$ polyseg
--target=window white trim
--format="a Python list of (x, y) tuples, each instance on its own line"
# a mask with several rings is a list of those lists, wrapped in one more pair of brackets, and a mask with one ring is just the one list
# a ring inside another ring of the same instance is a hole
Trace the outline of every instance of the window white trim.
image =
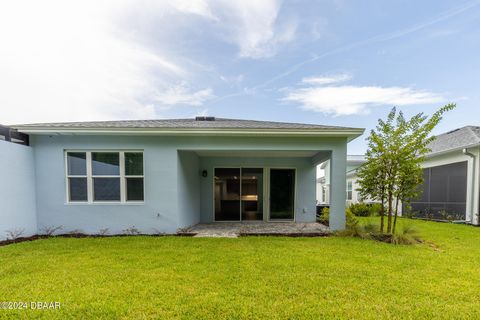
[(120, 202), (124, 203), (125, 201), (126, 203), (126, 187), (125, 168), (125, 154), (124, 152), (120, 152), (119, 155), (120, 167), (119, 165), (120, 175)]
[[(144, 150), (76, 150), (64, 150), (65, 168), (65, 176), (66, 204), (78, 205), (87, 204), (111, 204), (115, 205), (122, 204), (143, 204), (145, 201), (145, 165)], [(119, 175), (93, 175), (92, 166), (92, 153), (96, 152), (113, 153), (119, 153)], [(120, 200), (117, 201), (113, 200), (94, 200), (93, 182), (94, 178), (120, 178)], [(70, 201), (70, 195), (69, 178), (87, 178), (87, 201)], [(76, 153), (74, 152), (86, 153), (86, 175), (69, 175), (68, 170), (68, 153)], [(143, 169), (143, 175), (125, 175), (125, 153), (142, 153)], [(126, 179), (129, 178), (143, 178), (143, 200), (127, 200)]]
[[(88, 191), (88, 169), (87, 167), (85, 175), (73, 175), (69, 174), (68, 167), (68, 160), (67, 153), (65, 153), (65, 163), (66, 189), (66, 196), (67, 202), (72, 203), (79, 204), (83, 204), (88, 202), (88, 192), (87, 195), (87, 200), (80, 201), (80, 200), (75, 201), (71, 201), (70, 198), (70, 184), (69, 182), (70, 178), (83, 178), (87, 180), (87, 193)], [(88, 160), (86, 156), (86, 160), (88, 163)], [(69, 151), (72, 152), (74, 151)]]
[(347, 181), (346, 199), (348, 201), (352, 201), (353, 199), (353, 181), (349, 180), (350, 181)]
[[(87, 199), (87, 203), (91, 203), (93, 200), (93, 188), (92, 169), (92, 159), (91, 152), (87, 152), (87, 195), (88, 195)], [(68, 154), (66, 151), (66, 155)], [(69, 200), (68, 198), (67, 201)]]

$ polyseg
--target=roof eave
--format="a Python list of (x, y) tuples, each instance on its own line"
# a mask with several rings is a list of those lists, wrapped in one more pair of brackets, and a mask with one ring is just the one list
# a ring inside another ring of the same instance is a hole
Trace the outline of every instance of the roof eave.
[(430, 158), (455, 152), (465, 149), (471, 148), (478, 147), (480, 146), (480, 143), (473, 143), (475, 144), (465, 145), (467, 146), (462, 146), (455, 148), (445, 150), (437, 152), (433, 152), (426, 155), (426, 158)]
[(99, 135), (167, 135), (208, 135), (241, 136), (258, 135), (281, 136), (327, 136), (348, 137), (350, 141), (363, 134), (364, 129), (351, 128), (347, 129), (232, 129), (210, 128), (203, 129), (193, 128), (101, 128), (62, 128), (40, 127), (17, 126), (13, 128), (23, 133), (34, 135)]

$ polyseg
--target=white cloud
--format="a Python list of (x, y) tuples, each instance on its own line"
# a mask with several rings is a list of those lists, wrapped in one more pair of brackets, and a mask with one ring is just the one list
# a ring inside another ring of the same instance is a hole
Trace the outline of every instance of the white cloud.
[(221, 80), (226, 83), (232, 85), (238, 85), (244, 81), (245, 80), (245, 76), (242, 74), (238, 74), (240, 75), (232, 76), (226, 76), (220, 75), (220, 80)]
[[(203, 0), (167, 0), (163, 1), (133, 0), (73, 1), (51, 0), (39, 1), (20, 0), (0, 2), (0, 38), (2, 42), (0, 53), (0, 123), (9, 124), (31, 122), (70, 121), (161, 117), (160, 111), (175, 104), (200, 105), (214, 96), (210, 85), (205, 83), (205, 79), (213, 79), (200, 73), (206, 70), (188, 46), (193, 30), (208, 30), (211, 41), (223, 40), (224, 44), (233, 44), (238, 47), (238, 56), (248, 58), (264, 58), (274, 55), (281, 45), (294, 39), (297, 24), (292, 20), (279, 22), (280, 1), (274, 0), (257, 1)], [(237, 85), (243, 81), (243, 75), (233, 79), (223, 78), (225, 82)]]
[(185, 13), (194, 14), (213, 20), (217, 21), (218, 19), (212, 12), (210, 7), (207, 1), (203, 0), (169, 0), (168, 3), (170, 6), (181, 12)]
[[(18, 1), (0, 3), (0, 38), (2, 42), (0, 53), (0, 123), (12, 124), (29, 122), (148, 118), (158, 117), (157, 107), (153, 99), (158, 91), (167, 90), (172, 82), (189, 81), (192, 70), (187, 71), (181, 57), (175, 56), (160, 48), (149, 47), (133, 40), (134, 36), (125, 32), (117, 18), (137, 4), (130, 1), (90, 1), (72, 2), (57, 0), (35, 1)], [(208, 8), (185, 1), (183, 5), (179, 1), (174, 9), (191, 14), (209, 15)], [(196, 104), (211, 93), (210, 89), (193, 93), (193, 98), (180, 100)]]
[(299, 103), (304, 109), (336, 116), (360, 114), (369, 112), (371, 107), (384, 105), (393, 106), (402, 106), (420, 104), (427, 104), (440, 102), (444, 100), (443, 96), (427, 91), (421, 90), (417, 90), (407, 87), (354, 86), (352, 85), (334, 86), (319, 86), (322, 84), (333, 84), (347, 79), (342, 76), (333, 76), (328, 78), (324, 77), (310, 78), (304, 83), (314, 85), (309, 87), (296, 89), (289, 92), (282, 100)]
[(184, 83), (168, 88), (162, 92), (158, 92), (154, 99), (164, 105), (170, 106), (179, 104), (197, 106), (201, 106), (205, 101), (214, 97), (213, 92), (210, 88), (196, 91), (192, 91), (185, 83)]
[(319, 17), (316, 21), (312, 23), (311, 28), (310, 34), (313, 38), (313, 39), (317, 40), (326, 35), (327, 33), (326, 29), (327, 29), (328, 22), (326, 19)]
[(319, 76), (303, 78), (301, 83), (316, 85), (322, 85), (333, 84), (346, 81), (347, 81), (353, 78), (350, 74), (343, 73), (345, 74), (340, 74), (328, 76)]
[(295, 20), (289, 20), (282, 23), (278, 22), (278, 17), (281, 6), (281, 1), (275, 0), (247, 0), (237, 1), (226, 0), (222, 1), (211, 1), (219, 6), (217, 8), (222, 15), (221, 20), (228, 31), (227, 38), (239, 47), (239, 56), (243, 58), (251, 58), (256, 59), (267, 58), (275, 55), (280, 46), (294, 40), (297, 26)]

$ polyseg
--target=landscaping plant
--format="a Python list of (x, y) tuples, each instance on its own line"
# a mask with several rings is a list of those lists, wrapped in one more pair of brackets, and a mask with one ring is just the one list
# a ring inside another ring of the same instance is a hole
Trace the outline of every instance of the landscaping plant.
[[(352, 226), (357, 224), (357, 220), (355, 216), (350, 209), (351, 208), (346, 208), (345, 212), (346, 218), (346, 224), (348, 229)], [(327, 207), (323, 208), (321, 214), (317, 217), (317, 221), (323, 224), (328, 226), (329, 224), (329, 209), (330, 208)]]
[[(420, 164), (426, 159), (426, 154), (431, 151), (427, 146), (435, 139), (430, 134), (440, 121), (444, 113), (455, 108), (455, 104), (447, 104), (434, 113), (430, 118), (422, 113), (419, 113), (407, 120), (401, 111), (397, 113), (396, 107), (392, 109), (386, 120), (379, 119), (378, 124), (367, 139), (368, 147), (366, 154), (366, 163), (359, 168), (358, 173), (360, 187), (359, 191), (362, 197), (371, 199), (380, 202), (380, 233), (395, 234), (398, 211), (398, 207), (400, 203), (408, 204), (410, 199), (417, 197), (421, 192), (418, 187), (423, 183), (423, 171)], [(385, 230), (385, 214), (387, 218), (387, 225)]]
[(351, 204), (350, 204), (349, 208), (353, 215), (360, 217), (365, 217), (377, 215), (380, 210), (380, 205), (377, 203), (353, 203)]

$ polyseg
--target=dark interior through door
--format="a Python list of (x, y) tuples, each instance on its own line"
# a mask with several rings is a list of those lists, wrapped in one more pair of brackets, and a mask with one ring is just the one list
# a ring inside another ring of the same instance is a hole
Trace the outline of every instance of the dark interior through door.
[(295, 186), (295, 169), (270, 169), (270, 200), (269, 204), (270, 208), (270, 220), (294, 220), (294, 208)]
[(214, 177), (215, 185), (214, 195), (215, 221), (240, 221), (240, 185), (241, 181), (240, 176), (240, 168), (216, 168)]

